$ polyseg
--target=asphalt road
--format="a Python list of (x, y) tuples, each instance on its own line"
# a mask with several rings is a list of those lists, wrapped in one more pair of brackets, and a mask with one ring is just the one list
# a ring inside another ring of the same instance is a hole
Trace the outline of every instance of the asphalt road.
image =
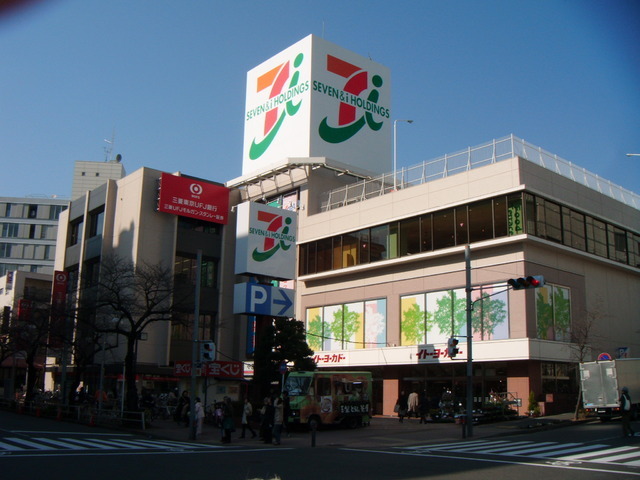
[(505, 429), (496, 424), (488, 429), (477, 428), (473, 438), (461, 439), (460, 428), (452, 424), (433, 425), (399, 424), (395, 419), (380, 419), (367, 429), (318, 431), (316, 448), (309, 445), (309, 432), (295, 432), (279, 446), (266, 445), (255, 440), (240, 441), (236, 438), (231, 445), (219, 444), (214, 430), (210, 441), (188, 441), (186, 430), (173, 429), (174, 435), (159, 435), (160, 426), (144, 434), (119, 430), (112, 430), (21, 415), (10, 412), (0, 412), (0, 470), (3, 478), (46, 479), (71, 479), (80, 476), (97, 480), (132, 479), (141, 480), (209, 478), (222, 479), (293, 479), (318, 480), (350, 478), (415, 480), (428, 478), (540, 480), (542, 474), (546, 480), (581, 480), (640, 477), (640, 437), (622, 438), (619, 423), (604, 424), (594, 423), (532, 432), (521, 429)]

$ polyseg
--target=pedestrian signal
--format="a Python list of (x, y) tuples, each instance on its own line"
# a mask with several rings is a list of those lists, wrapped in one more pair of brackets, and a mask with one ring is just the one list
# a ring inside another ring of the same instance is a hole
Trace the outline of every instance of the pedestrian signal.
[(215, 355), (215, 346), (214, 342), (202, 342), (200, 345), (200, 362), (209, 362), (214, 361)]
[(450, 358), (454, 358), (457, 354), (459, 350), (457, 346), (459, 342), (460, 341), (456, 338), (452, 337), (448, 339), (447, 348), (447, 353)]

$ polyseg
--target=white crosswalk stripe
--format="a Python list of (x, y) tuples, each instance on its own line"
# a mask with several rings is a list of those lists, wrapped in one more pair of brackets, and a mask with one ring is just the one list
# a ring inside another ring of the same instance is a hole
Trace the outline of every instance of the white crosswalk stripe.
[(157, 451), (162, 450), (169, 451), (215, 449), (219, 449), (224, 447), (204, 444), (172, 441), (124, 438), (73, 438), (65, 436), (53, 438), (40, 436), (38, 437), (6, 437), (0, 438), (0, 452), (12, 453), (59, 452), (75, 452), (140, 451), (145, 450)]
[(604, 444), (567, 443), (547, 442), (516, 441), (512, 442), (501, 440), (476, 440), (478, 441), (461, 442), (449, 444), (423, 445), (407, 447), (401, 447), (402, 450), (426, 454), (436, 452), (462, 453), (467, 454), (509, 456), (519, 456), (532, 458), (551, 459), (566, 461), (574, 461), (631, 466), (640, 466), (640, 448), (633, 446), (614, 447)]

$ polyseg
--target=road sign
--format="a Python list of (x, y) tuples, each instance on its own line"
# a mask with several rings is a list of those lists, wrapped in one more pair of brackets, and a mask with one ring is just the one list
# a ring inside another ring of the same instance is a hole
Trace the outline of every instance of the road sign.
[(250, 282), (235, 285), (234, 294), (234, 313), (239, 314), (262, 315), (281, 317), (294, 317), (294, 306), (295, 290), (280, 288), (269, 285)]
[(598, 361), (611, 360), (612, 358), (610, 354), (606, 353), (602, 352), (604, 353), (599, 354), (597, 358)]

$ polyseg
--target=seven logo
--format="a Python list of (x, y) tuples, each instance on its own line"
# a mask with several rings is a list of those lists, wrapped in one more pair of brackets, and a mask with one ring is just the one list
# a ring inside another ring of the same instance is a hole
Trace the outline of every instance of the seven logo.
[(270, 258), (281, 248), (285, 251), (291, 247), (291, 243), (295, 241), (295, 237), (289, 233), (289, 226), (292, 222), (292, 218), (264, 211), (257, 211), (257, 220), (268, 223), (263, 245), (263, 251), (259, 251), (256, 247), (252, 253), (253, 260), (260, 262), (266, 261)]
[[(319, 83), (314, 83), (314, 88), (324, 93), (338, 97), (340, 101), (338, 117), (338, 127), (330, 127), (326, 116), (319, 126), (319, 134), (322, 139), (330, 143), (340, 143), (349, 139), (359, 132), (366, 124), (374, 131), (380, 130), (385, 122), (375, 122), (372, 111), (384, 117), (389, 118), (389, 109), (378, 106), (379, 93), (378, 89), (371, 89), (366, 99), (360, 97), (360, 94), (369, 88), (368, 79), (368, 72), (359, 67), (331, 55), (327, 55), (327, 71), (347, 79), (342, 91), (337, 91)], [(379, 75), (375, 75), (370, 79), (373, 86), (380, 88), (384, 82)], [(356, 119), (357, 107), (365, 110), (365, 114)]]
[[(308, 90), (308, 82), (298, 86), (300, 72), (297, 70), (290, 74), (290, 60), (258, 77), (256, 91), (259, 92), (271, 87), (268, 101), (263, 105), (257, 108), (252, 114), (266, 110), (264, 125), (264, 138), (258, 142), (254, 139), (249, 151), (249, 158), (256, 161), (269, 147), (276, 136), (286, 116), (293, 116), (299, 111), (301, 101), (294, 105), (293, 97)], [(297, 69), (302, 63), (304, 56), (301, 52), (294, 60), (293, 65)], [(284, 91), (288, 78), (291, 78), (286, 91)], [(284, 107), (281, 111), (279, 106), (284, 102)]]

